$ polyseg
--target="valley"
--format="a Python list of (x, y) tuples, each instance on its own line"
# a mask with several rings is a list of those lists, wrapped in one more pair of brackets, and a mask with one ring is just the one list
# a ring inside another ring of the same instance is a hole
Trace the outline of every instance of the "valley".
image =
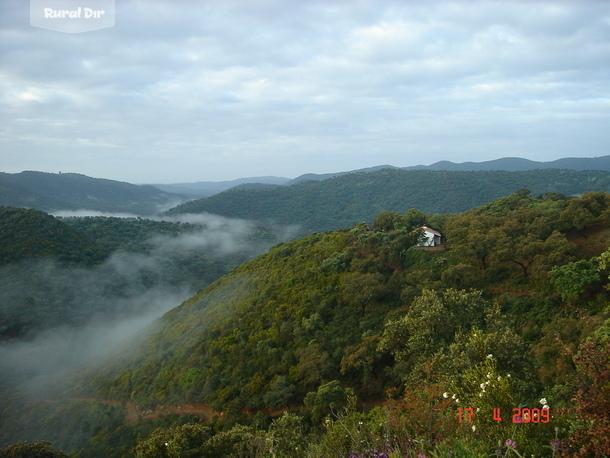
[[(173, 444), (175, 456), (348, 456), (353, 450), (364, 456), (424, 454), (442, 456), (450, 451), (485, 457), (499, 441), (511, 438), (523, 453), (551, 457), (558, 449), (602, 453), (607, 422), (605, 385), (610, 379), (603, 369), (610, 362), (608, 268), (610, 237), (610, 197), (605, 191), (607, 172), (580, 174), (550, 172), (532, 174), (541, 188), (536, 192), (523, 188), (462, 211), (429, 213), (403, 202), (350, 226), (316, 233), (309, 224), (322, 209), (315, 199), (285, 198), (310, 217), (289, 228), (263, 217), (250, 222), (207, 213), (172, 214), (159, 217), (54, 217), (38, 210), (2, 207), (2, 342), (0, 346), (2, 412), (0, 443), (46, 440), (74, 456), (169, 456), (164, 444)], [(379, 200), (370, 208), (385, 208), (389, 190), (412, 175), (383, 170), (320, 181), (338, 190), (361, 186), (353, 195)], [(541, 398), (548, 402), (552, 420), (515, 426), (509, 414), (516, 407), (541, 410)], [(441, 245), (434, 250), (420, 247), (424, 224), (441, 234)], [(461, 187), (475, 186), (472, 175), (435, 175), (428, 177), (465, 178)], [(227, 194), (247, 193), (263, 203), (266, 191), (236, 190)], [(478, 412), (469, 421), (456, 415), (465, 407)], [(524, 175), (505, 173), (510, 182), (522, 182)], [(294, 188), (314, 193), (314, 184), (304, 183)], [(555, 185), (578, 197), (547, 190)], [(377, 176), (392, 185), (381, 188)]]

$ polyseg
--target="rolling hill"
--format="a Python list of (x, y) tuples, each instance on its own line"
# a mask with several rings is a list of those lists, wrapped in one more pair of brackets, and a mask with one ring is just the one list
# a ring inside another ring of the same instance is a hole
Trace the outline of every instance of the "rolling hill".
[[(609, 381), (607, 372), (592, 371), (590, 367), (604, 367), (610, 358), (607, 271), (598, 255), (608, 247), (610, 196), (602, 192), (585, 193), (582, 197), (566, 197), (554, 192), (540, 198), (522, 190), (465, 213), (436, 219), (435, 227), (443, 233), (449, 245), (439, 251), (416, 248), (422, 212), (381, 212), (371, 225), (362, 223), (348, 229), (313, 234), (278, 246), (237, 268), (164, 315), (145, 332), (118, 347), (104, 359), (79, 368), (62, 399), (50, 398), (47, 390), (25, 401), (10, 400), (0, 420), (1, 440), (51, 438), (58, 447), (87, 456), (124, 456), (137, 444), (138, 456), (163, 457), (170, 443), (176, 456), (238, 456), (243, 447), (263, 445), (246, 456), (267, 456), (273, 448), (280, 457), (347, 456), (352, 450), (363, 456), (388, 444), (387, 437), (396, 437), (392, 450), (425, 452), (461, 450), (464, 456), (489, 456), (507, 436), (514, 439), (524, 453), (548, 457), (549, 442), (560, 440), (566, 450), (596, 450), (607, 424), (608, 393), (600, 389)], [(541, 398), (550, 403), (554, 420), (515, 427), (509, 416), (515, 406), (535, 407)], [(456, 422), (456, 414), (464, 404), (481, 411), (473, 424)], [(504, 412), (504, 422), (491, 417), (497, 408)], [(583, 240), (594, 251), (578, 249)], [(299, 452), (288, 438), (299, 438)]]
[(17, 174), (0, 173), (0, 205), (35, 209), (44, 211), (71, 210), (87, 209), (103, 212), (117, 212), (150, 215), (158, 213), (161, 209), (186, 199), (182, 196), (166, 192), (151, 186), (139, 186), (128, 183), (105, 179), (89, 177), (81, 174), (69, 173), (56, 174), (32, 171), (25, 171)]
[(427, 213), (455, 213), (464, 211), (516, 191), (521, 188), (528, 188), (535, 194), (558, 192), (568, 195), (576, 195), (586, 191), (610, 191), (610, 173), (602, 171), (536, 170), (516, 172), (496, 171), (467, 172), (461, 171), (403, 170), (386, 168), (368, 173), (352, 173), (320, 181), (309, 181), (290, 186), (284, 186), (261, 190), (247, 190), (233, 189), (204, 199), (187, 202), (168, 211), (168, 215), (184, 213), (199, 213), (206, 212), (229, 217), (236, 217), (283, 225), (299, 225), (306, 231), (322, 231), (351, 226), (362, 221), (371, 221), (382, 210), (405, 212), (411, 208), (417, 208)]
[(84, 234), (53, 217), (41, 211), (9, 207), (0, 207), (0, 265), (17, 262), (31, 258), (54, 258), (63, 264), (86, 265), (91, 265), (101, 260), (108, 254)]
[(546, 169), (563, 169), (583, 171), (588, 170), (597, 170), (610, 171), (610, 155), (592, 158), (563, 158), (552, 161), (544, 162), (515, 157), (506, 157), (488, 161), (456, 163), (444, 160), (428, 165), (421, 165), (402, 167), (398, 167), (390, 165), (384, 165), (351, 171), (321, 174), (310, 173), (302, 175), (284, 184), (291, 185), (306, 181), (319, 181), (351, 173), (370, 172), (386, 168), (408, 170), (434, 170), (457, 171), (520, 171)]

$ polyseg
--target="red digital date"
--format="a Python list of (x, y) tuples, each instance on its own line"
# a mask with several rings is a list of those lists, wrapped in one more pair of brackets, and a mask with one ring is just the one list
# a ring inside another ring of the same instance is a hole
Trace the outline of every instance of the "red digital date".
[(527, 408), (514, 408), (513, 410), (512, 423), (548, 423), (550, 420), (550, 409), (541, 409), (535, 408), (531, 409)]

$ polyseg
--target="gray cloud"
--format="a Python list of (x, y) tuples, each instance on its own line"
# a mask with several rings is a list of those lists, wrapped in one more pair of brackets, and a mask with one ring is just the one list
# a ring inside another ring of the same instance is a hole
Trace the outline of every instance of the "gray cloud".
[(562, 156), (593, 156), (607, 154), (609, 113), (610, 7), (607, 2), (495, 1), (470, 2), (330, 1), (299, 2), (295, 0), (172, 2), (130, 0), (117, 3), (115, 28), (72, 35), (30, 28), (25, 4), (13, 0), (2, 5), (2, 77), (0, 84), (4, 113), (2, 150), (11, 153), (3, 162), (4, 169), (68, 170), (134, 182), (167, 182), (227, 179), (264, 174), (294, 176), (307, 172), (335, 171), (386, 163), (409, 165), (445, 160), (485, 160), (512, 154), (546, 161)]

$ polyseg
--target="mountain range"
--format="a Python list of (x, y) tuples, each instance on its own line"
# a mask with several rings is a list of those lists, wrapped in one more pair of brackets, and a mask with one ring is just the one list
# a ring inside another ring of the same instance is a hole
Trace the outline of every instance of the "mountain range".
[(7, 206), (29, 208), (50, 212), (60, 210), (74, 210), (85, 209), (103, 212), (111, 212), (132, 213), (142, 215), (152, 215), (186, 200), (184, 196), (173, 194), (148, 185), (141, 186), (119, 181), (89, 177), (85, 175), (73, 173), (49, 173), (34, 171), (26, 171), (14, 174), (0, 172), (0, 206)]
[(564, 158), (552, 161), (544, 162), (515, 157), (507, 157), (488, 161), (456, 163), (449, 161), (441, 161), (428, 165), (420, 165), (405, 167), (398, 167), (391, 165), (382, 165), (349, 171), (321, 174), (309, 173), (301, 175), (293, 179), (273, 176), (242, 178), (236, 180), (215, 182), (209, 181), (189, 183), (161, 184), (152, 184), (160, 189), (173, 193), (199, 197), (207, 197), (235, 187), (247, 188), (246, 184), (259, 183), (258, 188), (272, 188), (278, 186), (289, 186), (306, 181), (320, 181), (351, 173), (362, 173), (373, 172), (383, 169), (422, 170), (484, 171), (522, 171), (542, 169), (594, 170), (610, 171), (610, 155), (592, 158)]
[(184, 213), (210, 213), (228, 217), (255, 220), (262, 224), (299, 225), (304, 233), (336, 229), (370, 221), (381, 211), (395, 211), (403, 213), (413, 208), (429, 213), (455, 213), (467, 210), (523, 188), (527, 188), (536, 195), (548, 192), (556, 192), (568, 195), (577, 195), (587, 191), (610, 191), (610, 171), (581, 171), (557, 169), (518, 171), (475, 171), (407, 170), (385, 168), (370, 172), (350, 173), (323, 180), (308, 180), (289, 186), (277, 186), (266, 189), (248, 189), (234, 188), (204, 199), (189, 201), (167, 211), (168, 216)]
[[(610, 328), (607, 260), (610, 228), (610, 172), (565, 170), (485, 171), (407, 170), (384, 168), (266, 189), (243, 189), (252, 183), (174, 208), (170, 213), (195, 212), (235, 213), (239, 217), (302, 225), (310, 234), (276, 246), (252, 260), (239, 265), (98, 361), (89, 359), (72, 374), (56, 373), (61, 386), (50, 375), (30, 380), (15, 394), (13, 372), (0, 369), (1, 443), (47, 440), (78, 456), (303, 456), (383, 456), (371, 450), (444, 456), (448, 450), (466, 456), (489, 456), (510, 436), (523, 455), (549, 456), (549, 444), (559, 441), (566, 450), (585, 450), (588, 456), (607, 454), (608, 406), (609, 373), (595, 370), (610, 363)], [(179, 282), (184, 275), (158, 269), (165, 262), (157, 246), (178, 257), (189, 255), (203, 262), (211, 256), (196, 249), (204, 241), (217, 248), (234, 219), (218, 234), (193, 239), (199, 228), (131, 220), (90, 218), (69, 222), (30, 210), (7, 208), (2, 212), (6, 265), (1, 267), (8, 294), (30, 272), (34, 287), (42, 278), (50, 283), (26, 290), (22, 308), (0, 318), (11, 339), (46, 325), (61, 310), (80, 318), (85, 311), (114, 306), (118, 310), (141, 297), (146, 304), (159, 295), (158, 281)], [(554, 421), (515, 425), (510, 421), (516, 405), (540, 416), (539, 400), (549, 398)], [(30, 341), (0, 345), (0, 361), (27, 363), (33, 362)], [(90, 271), (83, 266), (100, 259), (94, 245), (134, 244), (138, 239), (143, 243), (135, 243), (133, 257), (122, 252)], [(423, 223), (438, 230), (446, 243), (433, 251), (418, 246)], [(64, 266), (33, 263), (31, 257), (69, 255), (63, 264), (85, 260), (69, 275)], [(463, 406), (480, 413), (472, 425), (455, 421)], [(49, 300), (54, 288), (76, 297), (69, 302)], [(130, 258), (136, 263), (133, 275), (125, 276)], [(74, 199), (95, 195), (82, 187)], [(31, 367), (13, 370), (26, 379)], [(145, 235), (161, 231), (167, 238), (149, 238)], [(251, 236), (267, 238), (256, 226)], [(57, 353), (57, 341), (44, 346)], [(66, 326), (51, 335), (66, 336)], [(22, 317), (35, 317), (31, 324), (19, 321)], [(15, 309), (13, 299), (0, 302)], [(495, 419), (501, 409), (506, 421)]]

